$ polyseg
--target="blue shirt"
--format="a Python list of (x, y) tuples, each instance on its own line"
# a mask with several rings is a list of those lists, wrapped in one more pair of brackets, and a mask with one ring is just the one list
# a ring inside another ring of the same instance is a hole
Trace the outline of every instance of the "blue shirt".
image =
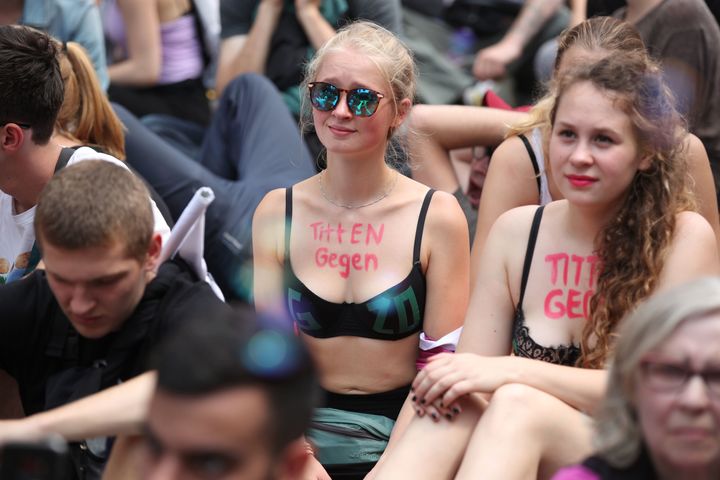
[(87, 51), (92, 61), (103, 89), (107, 89), (109, 82), (105, 53), (104, 39), (100, 13), (94, 0), (25, 0), (23, 13), (19, 23), (45, 31), (59, 40), (65, 42), (72, 41), (81, 44)]

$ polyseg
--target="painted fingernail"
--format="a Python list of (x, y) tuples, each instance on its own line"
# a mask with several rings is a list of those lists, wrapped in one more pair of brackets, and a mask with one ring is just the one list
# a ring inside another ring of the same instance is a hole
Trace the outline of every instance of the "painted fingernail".
[(444, 403), (441, 401), (439, 405), (444, 408)]
[(459, 414), (460, 413), (460, 409), (457, 407), (453, 407), (452, 410), (455, 414)]
[(449, 420), (453, 419), (452, 418), (452, 415), (448, 413), (444, 415), (446, 416), (445, 417)]
[(415, 402), (417, 398), (414, 394), (411, 399), (414, 403)]
[(426, 402), (424, 398), (420, 400), (420, 403), (424, 405)]
[(438, 415), (436, 413), (432, 413), (431, 416), (433, 420), (438, 420)]

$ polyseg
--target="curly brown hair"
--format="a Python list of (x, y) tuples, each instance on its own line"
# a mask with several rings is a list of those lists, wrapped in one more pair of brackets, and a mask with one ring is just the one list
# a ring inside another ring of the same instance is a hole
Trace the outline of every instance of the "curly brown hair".
[(687, 133), (685, 123), (675, 107), (674, 99), (664, 82), (659, 67), (644, 54), (626, 53), (607, 57), (594, 64), (567, 73), (558, 80), (555, 95), (556, 100), (550, 114), (551, 123), (554, 123), (559, 101), (570, 86), (580, 82), (589, 82), (612, 97), (615, 105), (629, 116), (639, 147), (639, 154), (651, 162), (647, 170), (637, 172), (630, 186), (626, 199), (616, 214), (598, 235), (595, 244), (600, 266), (596, 290), (590, 302), (590, 315), (584, 327), (581, 341), (582, 353), (577, 365), (588, 368), (602, 368), (614, 342), (616, 325), (654, 290), (674, 234), (677, 213), (696, 208), (689, 188), (683, 139)]

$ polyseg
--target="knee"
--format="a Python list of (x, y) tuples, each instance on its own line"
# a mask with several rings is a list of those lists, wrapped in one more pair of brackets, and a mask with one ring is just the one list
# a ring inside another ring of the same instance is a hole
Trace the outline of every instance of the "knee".
[(516, 383), (511, 383), (502, 386), (495, 391), (492, 397), (492, 403), (497, 402), (514, 406), (519, 405), (527, 405), (542, 396), (547, 394), (533, 387), (524, 384)]
[(507, 384), (496, 390), (491, 398), (489, 407), (485, 415), (494, 418), (500, 418), (505, 425), (508, 420), (514, 424), (528, 427), (542, 423), (548, 415), (552, 418), (552, 413), (547, 410), (553, 397), (548, 394), (530, 386), (522, 384)]
[(232, 80), (226, 87), (223, 92), (223, 98), (238, 98), (239, 95), (244, 95), (250, 98), (262, 98), (262, 96), (256, 97), (254, 96), (266, 94), (269, 90), (274, 95), (278, 94), (277, 90), (271, 81), (263, 75), (251, 72), (239, 75)]

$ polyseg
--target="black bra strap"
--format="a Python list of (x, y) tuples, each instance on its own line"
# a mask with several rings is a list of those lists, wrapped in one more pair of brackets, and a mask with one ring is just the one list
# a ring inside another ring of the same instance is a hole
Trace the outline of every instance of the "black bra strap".
[(431, 199), (435, 191), (434, 189), (430, 189), (426, 194), (421, 209), (418, 220), (414, 243), (413, 258), (413, 264), (420, 262), (420, 250), (425, 220)]
[(285, 205), (285, 241), (284, 258), (285, 262), (289, 262), (290, 240), (291, 227), (292, 219), (292, 187), (286, 188)]
[(539, 228), (544, 208), (544, 206), (540, 206), (535, 212), (531, 227), (524, 263), (522, 275), (520, 295), (518, 303), (518, 308), (522, 307), (525, 291), (533, 256)]
[(540, 171), (538, 162), (534, 151), (529, 141), (525, 135), (519, 133), (519, 137), (523, 142), (530, 158), (535, 174), (537, 184), (538, 188), (538, 193), (540, 197), (541, 193), (541, 186)]

